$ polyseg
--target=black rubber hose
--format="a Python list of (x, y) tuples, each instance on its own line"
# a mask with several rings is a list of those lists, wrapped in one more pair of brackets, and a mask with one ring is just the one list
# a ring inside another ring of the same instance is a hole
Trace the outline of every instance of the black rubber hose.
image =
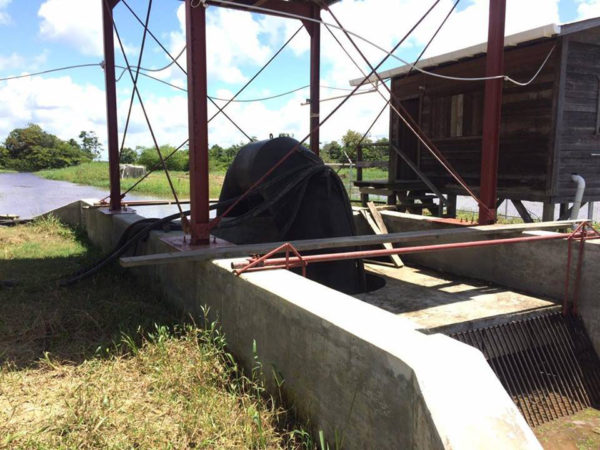
[[(151, 231), (156, 228), (172, 221), (180, 217), (180, 212), (157, 220), (147, 225), (141, 230), (136, 233), (122, 245), (117, 247), (107, 255), (90, 267), (58, 282), (58, 286), (68, 286), (96, 273), (109, 263), (115, 260), (128, 250), (133, 245), (143, 238)], [(183, 215), (189, 215), (190, 211), (183, 211)], [(143, 221), (148, 219), (142, 219)]]
[[(126, 252), (133, 245), (146, 237), (152, 231), (181, 217), (179, 212), (160, 219), (144, 218), (129, 225), (122, 234), (117, 244), (110, 252), (92, 265), (79, 270), (68, 277), (58, 281), (58, 285), (62, 287), (71, 285), (97, 273), (108, 264), (114, 261)], [(295, 168), (272, 179), (262, 185), (260, 189), (266, 189), (278, 183), (287, 178), (289, 182), (281, 189), (275, 197), (268, 202), (263, 202), (242, 215), (225, 222), (220, 222), (217, 228), (222, 228), (234, 226), (260, 214), (278, 202), (294, 188), (309, 181), (312, 176), (323, 170), (331, 170), (325, 165), (307, 167)], [(211, 204), (208, 209), (212, 210), (229, 205), (238, 199), (237, 197)], [(134, 229), (148, 222), (140, 231), (133, 233)], [(190, 211), (183, 211), (183, 215), (188, 216)], [(261, 192), (255, 192), (250, 195), (256, 195)], [(297, 172), (301, 172), (299, 177)]]

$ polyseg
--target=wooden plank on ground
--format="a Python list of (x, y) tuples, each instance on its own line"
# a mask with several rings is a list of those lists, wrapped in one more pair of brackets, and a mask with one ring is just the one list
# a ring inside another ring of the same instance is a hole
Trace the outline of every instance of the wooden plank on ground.
[[(368, 202), (367, 206), (375, 222), (376, 226), (371, 223), (369, 215), (365, 210), (361, 210), (362, 213), (364, 211), (363, 215), (367, 220), (367, 221), (376, 234), (388, 234), (387, 228), (380, 213), (373, 202)], [(403, 267), (404, 265), (399, 255), (390, 255), (391, 260), (395, 267)], [(387, 243), (383, 243), (383, 247), (386, 249), (393, 249), (393, 244), (385, 242)]]
[[(506, 234), (540, 230), (555, 230), (568, 228), (579, 222), (574, 220), (546, 222), (528, 224), (491, 225), (464, 227), (395, 233), (391, 233), (384, 235), (366, 235), (293, 241), (289, 242), (298, 250), (303, 251), (338, 248), (352, 246), (365, 246), (381, 244), (385, 242), (394, 243), (403, 243), (419, 241), (434, 241), (446, 237), (463, 237), (467, 240), (498, 234)], [(231, 247), (205, 248), (181, 252), (181, 251), (149, 255), (120, 258), (120, 262), (123, 267), (131, 267), (173, 263), (242, 257), (255, 254), (264, 254), (286, 242), (233, 245)]]

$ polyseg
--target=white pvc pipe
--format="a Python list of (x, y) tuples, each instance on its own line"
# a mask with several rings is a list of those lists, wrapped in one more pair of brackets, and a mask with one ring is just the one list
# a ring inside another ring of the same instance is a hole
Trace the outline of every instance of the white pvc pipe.
[(572, 208), (571, 210), (570, 219), (574, 220), (578, 218), (580, 208), (586, 184), (584, 178), (577, 174), (571, 174), (571, 180), (577, 184), (577, 188)]

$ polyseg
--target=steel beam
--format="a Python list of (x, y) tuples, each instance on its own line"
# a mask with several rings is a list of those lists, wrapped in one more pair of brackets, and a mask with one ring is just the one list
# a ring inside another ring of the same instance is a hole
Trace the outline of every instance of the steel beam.
[(193, 0), (186, 0), (186, 31), (187, 53), (188, 108), (190, 191), (191, 215), (190, 219), (191, 245), (205, 244), (209, 242), (210, 233), (208, 225), (209, 221), (208, 144), (207, 83), (206, 50), (206, 9), (201, 5), (197, 7), (192, 7)]
[[(497, 181), (502, 95), (503, 78), (485, 81), (485, 87), (481, 168), (480, 191), (480, 197), (487, 209), (480, 205), (479, 212), (479, 224), (486, 224), (494, 223), (496, 219)], [(488, 42), (486, 61), (486, 76), (490, 77), (503, 74), (504, 68), (504, 40), (505, 22), (506, 0), (490, 0), (489, 19)]]
[[(240, 10), (269, 15), (284, 17), (288, 18), (287, 14), (291, 14), (308, 18), (312, 18), (312, 12), (311, 5), (307, 2), (297, 2), (278, 0), (268, 0), (264, 1), (259, 4), (253, 0), (237, 0), (236, 2), (239, 6), (231, 4), (232, 3), (225, 4), (215, 1), (207, 0), (206, 3), (208, 5)], [(272, 11), (260, 11), (252, 9), (246, 6), (255, 6), (271, 10)]]
[[(320, 132), (319, 128), (320, 116), (320, 39), (321, 34), (320, 23), (310, 22), (310, 39), (311, 37), (310, 69), (310, 148), (313, 153), (319, 156), (319, 144)], [(312, 17), (317, 20), (321, 20), (321, 11), (319, 7), (315, 5), (312, 8)]]
[(121, 211), (119, 155), (118, 129), (115, 70), (113, 25), (113, 7), (117, 3), (113, 0), (109, 2), (102, 2), (103, 16), (104, 71), (105, 75), (105, 83), (107, 114), (107, 136), (109, 163), (110, 195), (110, 211)]

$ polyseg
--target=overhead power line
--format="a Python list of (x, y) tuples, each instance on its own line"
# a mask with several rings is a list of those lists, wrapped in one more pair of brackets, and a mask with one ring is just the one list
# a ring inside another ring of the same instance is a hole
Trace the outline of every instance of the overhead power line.
[(0, 78), (0, 82), (31, 77), (51, 73), (61, 71), (81, 68), (90, 67), (94, 67), (96, 66), (103, 67), (103, 63), (102, 62), (98, 63), (91, 63), (74, 65), (45, 70), (43, 71), (29, 74), (25, 74), (16, 76), (12, 76)]
[[(397, 60), (415, 70), (429, 76), (458, 81), (480, 81), (500, 79), (510, 82), (519, 86), (526, 86), (532, 83), (537, 77), (549, 59), (555, 48), (555, 46), (551, 48), (548, 54), (541, 64), (539, 68), (530, 79), (524, 82), (520, 82), (507, 75), (501, 75), (486, 77), (451, 77), (438, 74), (420, 68), (403, 59), (363, 36), (346, 28), (336, 24), (317, 19), (302, 16), (297, 14), (280, 11), (256, 5), (239, 3), (229, 0), (212, 0), (213, 2), (228, 6), (233, 6), (246, 9), (250, 11), (257, 11), (267, 13), (275, 13), (278, 15), (301, 20), (305, 22), (311, 22), (320, 24), (338, 29), (366, 43), (384, 53), (389, 57)], [(198, 5), (192, 5), (193, 7), (204, 6), (204, 2), (198, 2)], [(365, 84), (370, 82), (370, 80), (365, 80), (360, 84)]]
[[(305, 85), (289, 90), (268, 96), (262, 97), (242, 99), (232, 98), (223, 98), (215, 96), (208, 96), (214, 100), (219, 101), (241, 103), (246, 103), (266, 101), (289, 95), (302, 90), (308, 89), (311, 85)], [(37, 76), (55, 72), (64, 71), (74, 69), (90, 67), (103, 67), (103, 63), (90, 63), (88, 64), (83, 64), (60, 67), (29, 74), (0, 78), (0, 82)], [(187, 92), (187, 89), (168, 82), (157, 77), (140, 72), (140, 75), (156, 81), (183, 92)], [(345, 88), (326, 85), (320, 85), (321, 88), (326, 89), (342, 91), (351, 91), (352, 89)], [(115, 65), (116, 68), (123, 69), (121, 75), (117, 77), (117, 81), (121, 79), (122, 74), (128, 70), (125, 66)], [(137, 67), (131, 66), (132, 70)], [(144, 70), (142, 67), (140, 70)]]

